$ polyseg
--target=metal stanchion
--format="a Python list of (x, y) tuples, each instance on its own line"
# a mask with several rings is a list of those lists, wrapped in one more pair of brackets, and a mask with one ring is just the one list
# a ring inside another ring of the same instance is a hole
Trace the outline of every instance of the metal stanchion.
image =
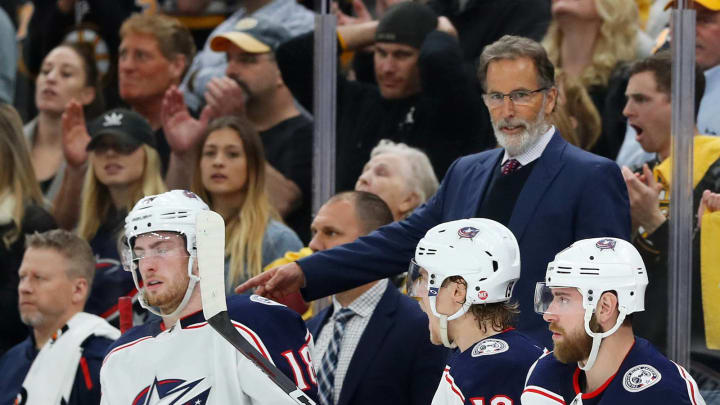
[[(337, 55), (336, 17), (324, 10), (321, 14), (315, 17), (314, 54), (314, 111), (313, 178), (313, 194), (312, 203), (313, 213), (317, 212), (323, 203), (334, 194), (335, 183), (336, 127), (336, 99)], [(327, 1), (323, 1), (323, 5), (328, 9)]]
[(695, 122), (694, 107), (695, 72), (695, 11), (689, 8), (691, 0), (678, 0), (672, 15), (672, 175), (670, 206), (669, 258), (668, 325), (668, 357), (689, 370), (690, 358), (692, 276), (693, 216), (693, 142)]
[[(313, 107), (314, 121), (313, 154), (313, 185), (312, 206), (313, 214), (317, 213), (324, 202), (328, 200), (335, 192), (336, 164), (336, 98), (337, 76), (337, 49), (336, 16), (330, 13), (330, 4), (328, 0), (321, 0), (317, 8), (321, 13), (315, 17), (314, 52), (314, 103)], [(313, 304), (313, 312), (317, 313), (332, 302), (327, 298), (316, 300)]]

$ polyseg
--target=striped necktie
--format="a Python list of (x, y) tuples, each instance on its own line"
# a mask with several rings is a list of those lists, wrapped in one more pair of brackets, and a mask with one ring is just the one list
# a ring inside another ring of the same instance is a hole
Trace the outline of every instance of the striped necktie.
[(321, 367), (318, 371), (317, 375), (318, 385), (318, 393), (321, 405), (334, 405), (334, 382), (339, 352), (345, 329), (346, 323), (356, 314), (348, 308), (343, 308), (333, 316), (333, 334), (327, 349), (322, 358)]

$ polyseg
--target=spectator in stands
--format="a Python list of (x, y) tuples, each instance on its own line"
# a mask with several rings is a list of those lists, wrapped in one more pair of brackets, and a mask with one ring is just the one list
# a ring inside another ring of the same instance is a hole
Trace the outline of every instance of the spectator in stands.
[[(477, 151), (493, 144), (487, 119), (483, 112), (481, 96), (474, 85), (475, 81), (463, 68), (462, 54), (457, 40), (447, 32), (455, 32), (446, 18), (439, 18), (425, 5), (415, 2), (403, 2), (390, 7), (380, 21), (338, 27), (339, 50), (354, 50), (374, 43), (374, 65), (378, 86), (349, 81), (338, 75), (337, 100), (337, 140), (336, 153), (338, 165), (336, 180), (336, 190), (347, 190), (353, 187), (372, 148), (383, 138), (421, 148), (428, 154), (438, 178), (442, 178), (450, 164), (459, 156)], [(285, 82), (295, 98), (307, 109), (313, 109), (313, 84), (311, 80), (313, 63), (313, 33), (308, 33), (285, 42), (277, 50), (277, 60)]]
[(423, 203), (438, 190), (438, 182), (427, 155), (419, 149), (408, 146), (402, 143), (397, 143), (387, 140), (382, 140), (373, 149), (370, 154), (370, 159), (365, 165), (362, 172), (355, 185), (355, 190), (370, 192), (380, 197), (389, 207), (396, 221), (406, 218), (418, 206)]
[(194, 58), (187, 74), (180, 88), (185, 97), (186, 104), (193, 110), (199, 111), (204, 103), (206, 92), (219, 92), (223, 86), (219, 79), (225, 76), (228, 61), (225, 56), (212, 49), (211, 40), (220, 35), (235, 30), (239, 22), (245, 17), (261, 18), (283, 27), (293, 36), (312, 30), (314, 25), (314, 14), (295, 0), (243, 0), (241, 6), (221, 24), (213, 30), (203, 48)]
[(315, 299), (405, 271), (419, 239), (433, 226), (453, 219), (483, 217), (495, 220), (507, 226), (518, 237), (524, 274), (513, 291), (520, 304), (519, 329), (549, 347), (550, 335), (538, 318), (534, 316), (531, 296), (537, 282), (544, 276), (545, 266), (553, 254), (575, 240), (588, 236), (617, 235), (628, 240), (630, 236), (630, 215), (626, 188), (616, 163), (568, 145), (548, 121), (557, 99), (554, 69), (541, 45), (527, 38), (506, 36), (485, 49), (478, 74), (486, 92), (485, 99), (491, 112), (495, 136), (504, 147), (460, 158), (452, 166), (435, 195), (404, 220), (384, 226), (367, 236), (341, 247), (317, 253), (264, 273), (238, 287), (237, 292), (257, 286), (256, 293), (278, 298), (301, 290), (305, 299)]
[[(238, 22), (234, 29), (212, 39), (211, 46), (213, 50), (226, 53), (228, 62), (226, 76), (217, 81), (222, 84), (219, 90), (207, 90), (207, 109), (215, 116), (237, 115), (246, 117), (260, 134), (266, 159), (266, 184), (271, 203), (294, 231), (305, 241), (309, 241), (312, 163), (313, 122), (298, 110), (290, 92), (284, 84), (275, 60), (274, 52), (282, 41), (291, 36), (283, 27), (263, 18), (244, 18)], [(168, 183), (174, 187), (185, 188), (189, 186), (187, 179), (191, 179), (196, 149), (193, 145), (201, 139), (205, 123), (203, 118), (196, 120), (191, 117), (183, 101), (182, 93), (174, 88), (167, 91), (164, 107), (164, 129), (172, 145), (171, 170), (168, 174)]]
[(15, 95), (15, 80), (17, 69), (17, 47), (15, 37), (15, 28), (9, 17), (3, 9), (0, 9), (0, 51), (4, 55), (0, 62), (0, 102), (5, 103), (12, 103)]
[[(696, 12), (696, 62), (705, 72), (705, 91), (704, 96), (699, 106), (696, 110), (697, 116), (697, 126), (699, 133), (709, 135), (720, 135), (720, 116), (717, 112), (717, 106), (720, 99), (720, 3), (713, 0), (696, 0), (692, 4)], [(644, 152), (641, 146), (635, 139), (636, 134), (630, 126), (627, 133), (617, 160), (620, 165), (634, 166), (640, 164), (652, 157)], [(659, 40), (661, 49), (669, 48), (669, 36), (666, 31)], [(661, 0), (656, 0), (668, 8), (674, 5), (674, 1), (666, 3)]]
[[(449, 351), (430, 343), (426, 316), (413, 300), (401, 294), (386, 278), (335, 294), (332, 298), (332, 306), (320, 312), (307, 323), (316, 343), (313, 354), (318, 380), (318, 394), (321, 404), (430, 404)], [(310, 244), (312, 251), (321, 251), (353, 241), (392, 221), (393, 217), (387, 205), (376, 195), (360, 191), (339, 193), (322, 206), (312, 223), (313, 239)]]
[(618, 63), (634, 60), (637, 54), (637, 38), (640, 31), (637, 5), (634, 1), (618, 0), (564, 0), (552, 2), (553, 19), (543, 42), (551, 61), (572, 78), (578, 78), (589, 93), (602, 119), (602, 134), (592, 151), (611, 159), (615, 158), (623, 141), (626, 125), (621, 113), (625, 100), (623, 96), (626, 81), (617, 67)]
[(21, 322), (17, 305), (17, 294), (18, 272), (25, 246), (25, 235), (37, 231), (45, 231), (55, 227), (55, 220), (45, 209), (42, 195), (34, 174), (27, 146), (23, 139), (21, 119), (13, 107), (8, 104), (0, 104), (0, 168), (0, 319), (3, 319), (3, 327), (0, 332), (0, 355), (26, 337), (29, 331)]
[[(118, 246), (126, 215), (142, 197), (161, 193), (166, 191), (161, 175), (160, 160), (154, 145), (153, 132), (146, 120), (137, 113), (123, 109), (115, 109), (107, 112), (88, 125), (92, 139), (87, 147), (89, 163), (84, 182), (81, 201), (81, 207), (77, 232), (85, 240), (89, 242), (96, 259), (96, 269), (92, 289), (85, 308), (87, 312), (101, 316), (117, 326), (119, 322), (117, 307), (119, 297), (136, 295), (131, 274), (123, 270)], [(136, 310), (146, 315), (138, 306)]]
[(44, 195), (51, 200), (55, 197), (61, 186), (66, 164), (62, 144), (62, 114), (72, 102), (78, 103), (90, 119), (102, 112), (103, 102), (99, 84), (100, 78), (93, 52), (88, 43), (64, 43), (53, 49), (44, 59), (36, 80), (35, 95), (35, 104), (38, 110), (38, 115), (23, 127), (26, 137), (30, 145), (31, 155), (36, 177), (40, 183)]
[(49, 52), (63, 42), (89, 41), (98, 57), (97, 62), (103, 78), (102, 88), (98, 88), (98, 92), (102, 92), (109, 105), (114, 107), (119, 101), (117, 89), (117, 71), (118, 49), (120, 42), (119, 29), (124, 20), (130, 17), (132, 13), (142, 11), (142, 3), (150, 5), (156, 0), (147, 0), (140, 2), (136, 0), (118, 0), (107, 2), (80, 0), (33, 0), (33, 7), (27, 28), (27, 37), (23, 45), (23, 58), (26, 66), (31, 75), (39, 74), (43, 60)]
[[(119, 95), (132, 109), (140, 114), (147, 120), (154, 131), (155, 144), (161, 160), (163, 173), (167, 171), (170, 149), (162, 129), (162, 103), (165, 92), (170, 86), (179, 84), (195, 52), (193, 40), (187, 28), (181, 25), (176, 19), (161, 15), (135, 14), (124, 22), (120, 30), (121, 40), (119, 55)], [(61, 189), (62, 196), (78, 196), (82, 191), (82, 185), (85, 173), (85, 149), (90, 140), (85, 128), (85, 119), (76, 108), (70, 108), (66, 113), (63, 143), (66, 145), (66, 158), (69, 163)], [(79, 211), (79, 201), (75, 198), (56, 198), (54, 202), (55, 215), (61, 226), (68, 229), (76, 222)]]
[(121, 99), (148, 120), (152, 128), (156, 131), (155, 138), (165, 169), (170, 151), (162, 131), (162, 103), (165, 92), (170, 86), (179, 84), (195, 54), (196, 49), (188, 29), (180, 24), (176, 19), (161, 15), (149, 15), (135, 14), (124, 22), (120, 29), (121, 41), (119, 52), (119, 91)]
[(540, 41), (547, 30), (551, 18), (549, 0), (509, 0), (497, 1), (475, 0), (462, 1), (444, 0), (429, 0), (428, 5), (439, 15), (445, 15), (456, 28), (465, 60), (475, 65), (483, 49), (505, 35), (514, 35), (526, 37)]
[(303, 245), (293, 231), (280, 222), (278, 214), (269, 203), (265, 188), (266, 168), (261, 140), (250, 122), (241, 118), (229, 116), (217, 119), (210, 123), (207, 129), (196, 164), (192, 186), (193, 191), (209, 204), (210, 208), (223, 216), (226, 224), (226, 257), (225, 264), (227, 293), (232, 294), (234, 285), (260, 273), (265, 265), (281, 256), (287, 251), (299, 250)]
[(709, 0), (696, 0), (693, 4), (696, 11), (696, 62), (705, 72), (706, 86), (705, 95), (700, 104), (698, 111), (697, 124), (701, 134), (720, 135), (720, 114), (718, 114), (718, 106), (720, 102), (720, 2)]
[(67, 231), (61, 230), (52, 230), (47, 232), (28, 235), (27, 246), (19, 272), (19, 307), (23, 322), (32, 328), (32, 335), (8, 351), (0, 360), (0, 368), (3, 372), (3, 377), (0, 381), (0, 403), (88, 404), (100, 403), (99, 371), (106, 351), (110, 344), (120, 336), (120, 332), (101, 318), (82, 311), (92, 284), (94, 265), (93, 254), (87, 242)]
[[(666, 349), (667, 310), (669, 234), (668, 213), (670, 199), (672, 154), (671, 149), (671, 77), (672, 58), (669, 52), (663, 52), (637, 62), (630, 69), (630, 78), (626, 92), (628, 99), (624, 112), (630, 124), (638, 134), (638, 139), (645, 151), (657, 154), (657, 159), (646, 164), (635, 175), (628, 167), (622, 167), (630, 198), (634, 237), (633, 242), (643, 257), (653, 288), (646, 293), (646, 314), (641, 314), (635, 323), (637, 330), (662, 350)], [(693, 237), (693, 288), (692, 335), (698, 339), (692, 339), (692, 360), (716, 370), (720, 363), (720, 350), (709, 350), (705, 340), (705, 331), (713, 322), (707, 324), (703, 318), (703, 303), (712, 297), (703, 293), (700, 275), (700, 261), (704, 253), (700, 250), (699, 237)], [(720, 138), (698, 135), (694, 137), (693, 182), (694, 212), (697, 212), (704, 191), (720, 192)], [(703, 96), (704, 84), (702, 69), (695, 68), (695, 101), (696, 107)], [(699, 384), (703, 385), (706, 378), (698, 378)], [(697, 366), (690, 371), (697, 377)], [(720, 296), (714, 294), (712, 300), (719, 300)], [(720, 342), (716, 342), (716, 349), (720, 347)]]
[(558, 104), (552, 116), (553, 123), (568, 142), (585, 150), (591, 150), (597, 142), (601, 134), (601, 118), (586, 89), (578, 78), (568, 76), (565, 72), (559, 70), (556, 74), (556, 80), (558, 84)]

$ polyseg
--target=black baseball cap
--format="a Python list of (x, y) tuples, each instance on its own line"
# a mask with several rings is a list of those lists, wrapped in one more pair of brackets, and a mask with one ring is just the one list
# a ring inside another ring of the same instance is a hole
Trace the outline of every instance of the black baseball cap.
[(413, 1), (404, 1), (406, 2), (397, 3), (387, 9), (378, 24), (375, 36), (375, 42), (397, 43), (411, 46), (415, 48), (420, 48), (426, 36), (437, 28), (438, 22), (438, 16), (430, 7), (424, 4)]
[(247, 53), (261, 53), (274, 52), (282, 42), (290, 39), (291, 35), (284, 27), (266, 19), (262, 18), (243, 18), (236, 23), (233, 30), (216, 36), (211, 39), (210, 46), (213, 51), (219, 52), (223, 52), (228, 50), (232, 43)]
[(103, 136), (107, 135), (111, 136), (124, 144), (138, 147), (143, 143), (155, 148), (155, 142), (153, 130), (145, 118), (136, 112), (121, 108), (117, 108), (106, 112), (97, 118), (90, 122), (87, 126), (88, 131), (92, 139), (87, 146), (87, 150), (92, 150), (98, 145), (99, 141)]

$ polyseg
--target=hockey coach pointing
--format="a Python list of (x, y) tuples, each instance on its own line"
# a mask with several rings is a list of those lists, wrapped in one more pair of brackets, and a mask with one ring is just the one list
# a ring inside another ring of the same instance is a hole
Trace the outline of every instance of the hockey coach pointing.
[(271, 296), (282, 296), (301, 289), (306, 301), (325, 296), (405, 271), (418, 242), (430, 228), (443, 222), (472, 217), (489, 218), (507, 226), (518, 239), (524, 275), (514, 289), (514, 297), (521, 303), (518, 329), (550, 348), (550, 336), (541, 319), (533, 315), (532, 297), (535, 283), (543, 279), (546, 265), (555, 253), (577, 240), (591, 237), (608, 236), (629, 239), (631, 225), (627, 191), (619, 169), (615, 163), (569, 145), (549, 122), (557, 97), (553, 66), (541, 45), (530, 39), (506, 35), (496, 42), (486, 47), (480, 59), (479, 76), (485, 93), (483, 97), (490, 113), (496, 139), (502, 148), (460, 158), (451, 165), (437, 193), (405, 220), (388, 225), (357, 241), (315, 254), (253, 278), (239, 287), (239, 291), (259, 286), (256, 293)]
[[(150, 311), (162, 317), (162, 324), (150, 323), (131, 329), (122, 336), (106, 356), (101, 370), (102, 404), (155, 404), (164, 403), (191, 404), (278, 404), (294, 402), (204, 319), (198, 271), (198, 241), (196, 226), (197, 216), (210, 209), (199, 197), (189, 191), (175, 190), (169, 192), (141, 199), (126, 218), (125, 235), (127, 241), (124, 256), (126, 270), (132, 271), (141, 304)], [(258, 296), (235, 296), (226, 301), (229, 323), (265, 358), (271, 362), (301, 390), (312, 397), (316, 397), (316, 384), (311, 361), (312, 339), (299, 315), (285, 306)]]

